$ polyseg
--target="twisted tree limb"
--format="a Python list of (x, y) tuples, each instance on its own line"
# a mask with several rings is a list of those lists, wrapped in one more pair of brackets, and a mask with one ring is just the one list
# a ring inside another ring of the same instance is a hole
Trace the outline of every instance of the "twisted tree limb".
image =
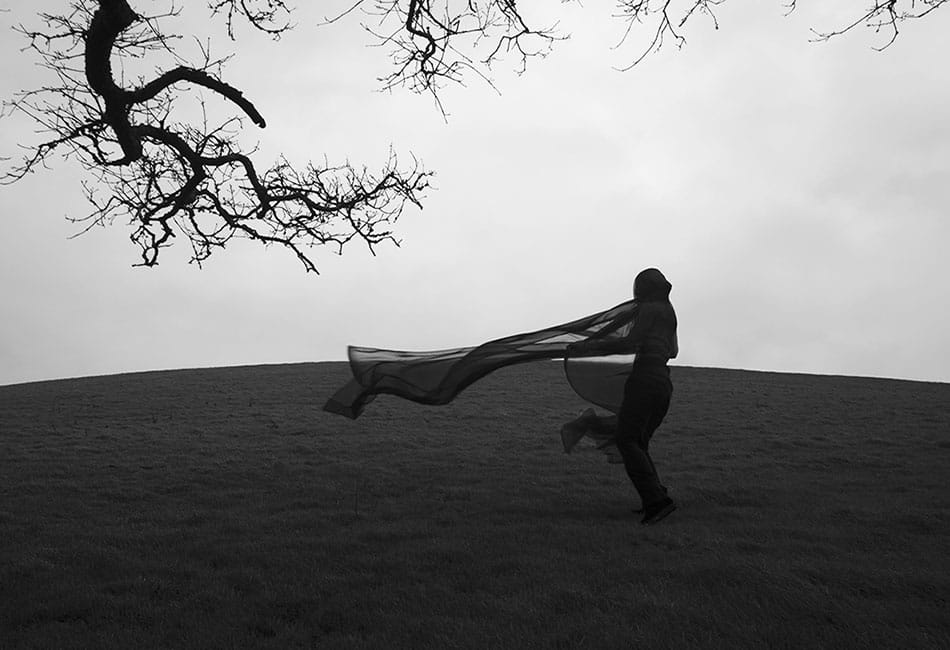
[[(111, 223), (117, 216), (128, 219), (133, 226), (131, 238), (141, 248), (141, 266), (157, 265), (161, 250), (182, 234), (192, 244), (192, 260), (200, 263), (237, 236), (290, 249), (310, 272), (317, 270), (308, 250), (313, 246), (333, 244), (339, 253), (345, 244), (358, 238), (371, 248), (385, 240), (397, 243), (389, 227), (401, 213), (407, 201), (419, 206), (430, 175), (417, 165), (400, 170), (394, 153), (384, 168), (376, 174), (344, 164), (333, 167), (308, 164), (301, 170), (282, 159), (262, 173), (253, 160), (253, 151), (242, 151), (237, 142), (241, 122), (232, 116), (217, 126), (173, 122), (174, 103), (191, 88), (205, 88), (223, 97), (260, 128), (266, 120), (241, 91), (218, 77), (209, 58), (199, 67), (180, 65), (128, 89), (118, 82), (114, 68), (117, 52), (138, 51), (144, 54), (167, 45), (167, 35), (133, 10), (127, 0), (80, 0), (69, 15), (46, 16), (47, 31), (25, 32), (48, 66), (58, 72), (60, 84), (24, 93), (12, 106), (34, 118), (54, 136), (36, 147), (5, 179), (12, 182), (44, 163), (56, 151), (63, 149), (97, 178), (84, 189), (94, 211), (82, 219), (91, 225)], [(212, 10), (226, 13), (229, 31), (236, 16), (245, 16), (255, 28), (279, 35), (287, 27), (273, 24), (283, 4), (272, 0), (237, 0), (211, 3)], [(81, 55), (82, 71), (71, 63)], [(143, 22), (149, 29), (135, 30)]]

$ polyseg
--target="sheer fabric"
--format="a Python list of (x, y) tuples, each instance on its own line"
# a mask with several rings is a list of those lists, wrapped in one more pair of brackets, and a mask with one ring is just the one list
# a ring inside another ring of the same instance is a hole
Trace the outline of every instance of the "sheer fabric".
[(331, 396), (323, 409), (355, 419), (378, 394), (390, 394), (424, 404), (446, 404), (469, 385), (493, 371), (506, 366), (538, 360), (564, 358), (566, 375), (572, 388), (584, 399), (614, 412), (618, 411), (623, 395), (623, 384), (630, 370), (633, 357), (585, 358), (568, 353), (568, 345), (582, 340), (619, 338), (625, 336), (637, 314), (637, 301), (631, 300), (601, 312), (567, 323), (491, 341), (478, 346), (445, 350), (412, 352), (349, 346), (348, 353), (353, 379)]

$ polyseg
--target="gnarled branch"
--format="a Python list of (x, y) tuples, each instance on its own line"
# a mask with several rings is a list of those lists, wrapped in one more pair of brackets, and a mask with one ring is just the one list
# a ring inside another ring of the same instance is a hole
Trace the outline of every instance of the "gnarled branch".
[[(60, 83), (21, 94), (11, 107), (33, 117), (52, 137), (35, 147), (3, 180), (11, 183), (42, 164), (60, 149), (95, 175), (95, 181), (84, 185), (93, 212), (77, 220), (93, 225), (111, 223), (116, 217), (128, 218), (133, 226), (131, 237), (141, 250), (142, 266), (157, 265), (161, 250), (182, 234), (192, 244), (193, 260), (200, 263), (237, 236), (289, 248), (309, 271), (317, 271), (308, 248), (332, 243), (339, 250), (356, 238), (370, 246), (395, 239), (390, 228), (408, 202), (419, 206), (430, 176), (417, 164), (401, 170), (392, 151), (384, 169), (374, 174), (347, 164), (295, 167), (283, 158), (262, 173), (253, 162), (253, 151), (242, 151), (237, 142), (241, 120), (232, 116), (217, 126), (174, 121), (176, 102), (194, 88), (206, 88), (223, 97), (261, 128), (266, 125), (262, 115), (240, 90), (219, 78), (219, 66), (207, 53), (201, 66), (180, 65), (127, 88), (114, 68), (126, 53), (142, 56), (160, 49), (171, 51), (157, 20), (177, 15), (175, 7), (158, 17), (142, 17), (124, 0), (78, 0), (67, 15), (44, 15), (47, 30), (23, 31)], [(275, 22), (286, 9), (282, 2), (271, 0), (211, 1), (212, 12), (224, 13), (230, 30), (235, 17), (244, 16), (255, 28), (277, 35), (289, 27)], [(81, 58), (82, 69), (72, 62)]]

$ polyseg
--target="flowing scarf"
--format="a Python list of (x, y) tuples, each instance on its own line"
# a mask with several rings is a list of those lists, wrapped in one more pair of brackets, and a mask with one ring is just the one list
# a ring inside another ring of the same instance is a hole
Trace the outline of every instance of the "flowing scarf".
[[(388, 394), (424, 404), (447, 404), (473, 382), (502, 367), (533, 361), (563, 358), (566, 376), (573, 390), (585, 400), (616, 413), (622, 401), (624, 383), (631, 370), (632, 356), (593, 357), (569, 351), (570, 344), (587, 340), (607, 340), (625, 337), (634, 321), (639, 307), (635, 299), (568, 323), (490, 341), (478, 346), (435, 351), (412, 352), (349, 346), (348, 356), (353, 378), (328, 399), (323, 410), (356, 419), (377, 395)], [(570, 451), (566, 441), (565, 450)]]

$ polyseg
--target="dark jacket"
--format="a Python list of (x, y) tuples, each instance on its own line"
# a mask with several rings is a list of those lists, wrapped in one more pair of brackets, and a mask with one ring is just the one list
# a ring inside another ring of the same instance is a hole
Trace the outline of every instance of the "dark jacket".
[(634, 294), (637, 305), (637, 309), (633, 324), (626, 337), (627, 341), (635, 347), (638, 358), (660, 360), (664, 363), (678, 355), (677, 322), (675, 311), (669, 299), (672, 286), (658, 269), (651, 268), (643, 271), (636, 277), (634, 285)]

